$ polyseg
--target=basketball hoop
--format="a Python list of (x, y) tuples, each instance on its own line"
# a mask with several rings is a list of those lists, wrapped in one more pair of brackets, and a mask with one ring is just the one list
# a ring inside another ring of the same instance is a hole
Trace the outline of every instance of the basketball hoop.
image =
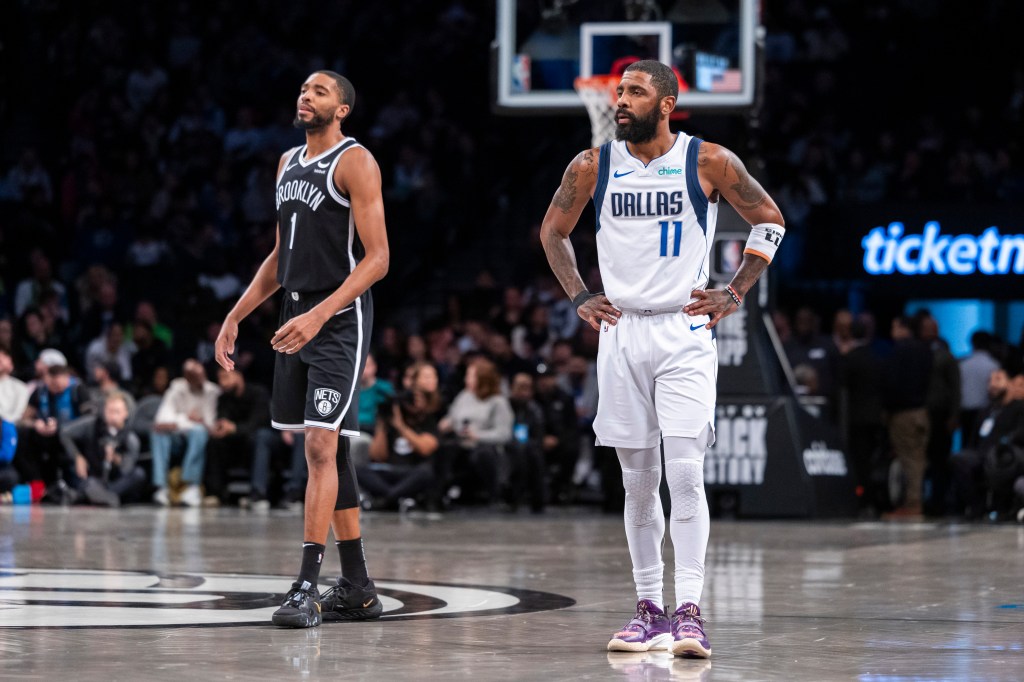
[(621, 80), (621, 75), (598, 75), (587, 77), (579, 77), (575, 79), (574, 84), (575, 88), (586, 108), (590, 118), (592, 129), (592, 146), (597, 147), (615, 138), (616, 124), (615, 118), (617, 95), (616, 90)]

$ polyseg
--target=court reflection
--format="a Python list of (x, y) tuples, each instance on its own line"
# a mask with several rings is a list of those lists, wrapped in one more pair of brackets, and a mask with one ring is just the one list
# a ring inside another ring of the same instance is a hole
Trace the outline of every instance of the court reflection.
[[(702, 610), (706, 611), (710, 624), (716, 621), (731, 622), (743, 622), (760, 621), (764, 612), (764, 584), (763, 549), (746, 543), (717, 543), (711, 542), (707, 551), (705, 585), (701, 603)], [(709, 631), (713, 644), (713, 623)]]
[(710, 679), (712, 661), (705, 659), (690, 659), (677, 657), (665, 651), (654, 651), (652, 652), (608, 652), (607, 657), (608, 663), (619, 679), (640, 682), (651, 682), (661, 680), (704, 682)]
[(315, 675), (318, 671), (321, 654), (321, 628), (311, 628), (302, 630), (269, 630), (271, 649), (285, 664), (286, 668), (295, 674), (305, 676)]

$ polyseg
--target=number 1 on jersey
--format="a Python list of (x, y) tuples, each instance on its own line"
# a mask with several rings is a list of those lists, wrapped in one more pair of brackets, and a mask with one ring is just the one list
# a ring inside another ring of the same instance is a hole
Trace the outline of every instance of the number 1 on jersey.
[(291, 226), (289, 242), (289, 249), (292, 249), (293, 247), (296, 225), (297, 218), (297, 214), (293, 213), (291, 217)]
[[(660, 257), (668, 257), (669, 231), (670, 221), (660, 221), (659, 223), (661, 230), (661, 240)], [(674, 240), (672, 256), (676, 257), (680, 256), (682, 225), (682, 221), (672, 221), (671, 225), (674, 229)]]

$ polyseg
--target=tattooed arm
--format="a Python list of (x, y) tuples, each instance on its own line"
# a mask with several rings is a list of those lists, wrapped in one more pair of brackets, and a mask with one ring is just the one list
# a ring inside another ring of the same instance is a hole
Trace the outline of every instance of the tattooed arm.
[[(712, 203), (723, 197), (749, 224), (773, 223), (784, 226), (783, 216), (774, 201), (747, 171), (743, 163), (733, 152), (719, 145), (703, 142), (698, 153), (698, 174), (702, 188)], [(709, 315), (711, 319), (707, 326), (711, 328), (721, 319), (737, 309), (729, 294), (724, 291), (693, 291), (694, 302), (683, 308), (690, 315)], [(745, 252), (741, 265), (730, 284), (740, 297), (744, 296), (769, 265), (764, 258)]]
[[(574, 251), (569, 237), (576, 225), (583, 208), (594, 192), (597, 179), (599, 149), (593, 148), (582, 152), (574, 158), (567, 168), (543, 220), (541, 228), (541, 239), (550, 267), (570, 298), (574, 298), (586, 290), (578, 269)], [(619, 314), (602, 294), (592, 298), (578, 308), (579, 315), (595, 329), (599, 328), (602, 320), (614, 325)]]

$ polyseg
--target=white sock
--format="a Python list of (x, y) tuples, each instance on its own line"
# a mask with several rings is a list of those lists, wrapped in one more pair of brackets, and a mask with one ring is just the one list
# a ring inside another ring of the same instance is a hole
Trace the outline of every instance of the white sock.
[(672, 502), (669, 526), (675, 555), (675, 586), (677, 607), (688, 601), (698, 605), (703, 588), (705, 563), (710, 526), (710, 518), (703, 480), (703, 468), (704, 454), (710, 438), (710, 427), (706, 427), (696, 438), (665, 437), (664, 442), (667, 480)]
[(664, 563), (659, 561), (657, 564), (646, 568), (632, 570), (637, 592), (638, 600), (647, 599), (651, 601), (660, 608), (664, 608), (663, 600), (663, 585)]

